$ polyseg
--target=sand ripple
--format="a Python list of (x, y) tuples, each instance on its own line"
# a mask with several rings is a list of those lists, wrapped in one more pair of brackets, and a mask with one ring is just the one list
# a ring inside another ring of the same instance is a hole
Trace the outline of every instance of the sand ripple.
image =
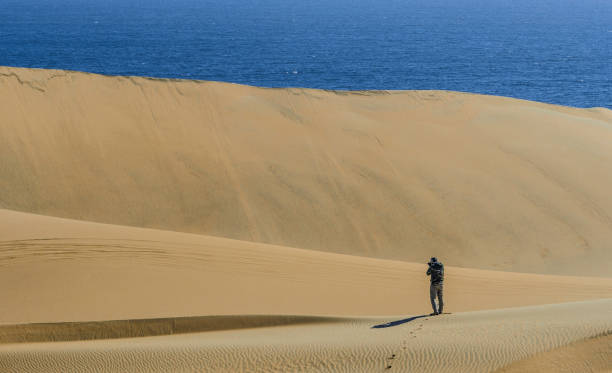
[[(345, 320), (332, 323), (314, 323), (138, 338), (72, 342), (10, 344), (0, 346), (0, 369), (10, 371), (91, 372), (117, 371), (130, 372), (195, 371), (228, 372), (246, 371), (257, 372), (283, 371), (302, 372), (366, 372), (383, 371), (490, 372), (531, 357), (535, 354), (558, 349), (593, 337), (606, 335), (612, 331), (612, 300), (595, 301), (454, 314), (437, 317), (424, 317), (385, 328), (372, 327), (393, 320), (364, 318)], [(598, 366), (609, 367), (612, 357), (603, 357)], [(599, 345), (601, 351), (609, 345), (607, 339)]]

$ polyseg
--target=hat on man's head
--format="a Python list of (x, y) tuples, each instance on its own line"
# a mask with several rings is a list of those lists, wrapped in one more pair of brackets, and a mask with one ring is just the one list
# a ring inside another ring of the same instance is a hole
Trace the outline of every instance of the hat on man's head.
[(431, 263), (433, 263), (437, 262), (437, 258), (436, 257), (432, 257), (430, 260)]

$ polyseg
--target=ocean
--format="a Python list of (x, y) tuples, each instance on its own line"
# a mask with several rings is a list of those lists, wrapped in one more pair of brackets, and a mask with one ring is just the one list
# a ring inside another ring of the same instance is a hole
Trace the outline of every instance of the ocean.
[(222, 81), (269, 87), (301, 87), (349, 90), (435, 89), (491, 94), (579, 107), (612, 107), (612, 0), (252, 0), (0, 0), (0, 65), (75, 70), (112, 75), (130, 75)]

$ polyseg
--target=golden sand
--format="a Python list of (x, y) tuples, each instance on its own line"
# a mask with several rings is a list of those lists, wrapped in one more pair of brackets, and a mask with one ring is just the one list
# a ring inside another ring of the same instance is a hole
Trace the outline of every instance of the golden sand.
[(419, 262), (435, 254), (451, 265), (523, 272), (605, 276), (612, 276), (610, 245), (612, 234), (612, 111), (605, 109), (575, 109), (505, 98), (442, 91), (335, 92), (301, 89), (264, 89), (225, 83), (104, 76), (66, 71), (0, 68), (0, 191), (0, 208), (76, 219), (187, 232), (329, 252)]
[[(23, 372), (313, 371), (322, 372), (428, 371), (447, 372), (612, 371), (612, 113), (606, 109), (576, 109), (497, 97), (438, 91), (336, 92), (300, 89), (264, 89), (223, 83), (106, 76), (73, 72), (0, 67), (0, 324), (0, 371)], [(431, 318), (425, 261), (434, 254), (446, 264), (445, 311), (450, 313)]]

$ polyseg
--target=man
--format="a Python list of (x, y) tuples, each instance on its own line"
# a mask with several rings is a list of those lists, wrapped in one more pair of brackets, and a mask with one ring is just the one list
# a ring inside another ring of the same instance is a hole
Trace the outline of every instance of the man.
[[(429, 263), (428, 262), (429, 267), (426, 274), (431, 277), (430, 278), (431, 283), (430, 288), (430, 298), (433, 311), (432, 315), (437, 315), (442, 314), (443, 310), (443, 289), (444, 267), (442, 263), (438, 262), (437, 257), (432, 257)], [(438, 307), (436, 307), (436, 296), (438, 299)]]

